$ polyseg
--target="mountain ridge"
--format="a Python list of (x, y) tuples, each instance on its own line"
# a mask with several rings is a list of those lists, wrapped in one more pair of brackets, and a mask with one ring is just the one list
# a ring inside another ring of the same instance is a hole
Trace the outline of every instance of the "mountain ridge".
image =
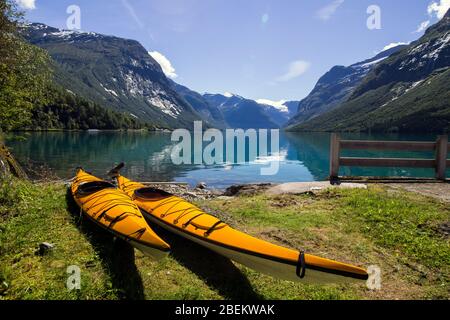
[(171, 129), (181, 127), (191, 128), (194, 120), (202, 120), (201, 116), (175, 91), (168, 79), (164, 74), (160, 65), (149, 55), (147, 51), (138, 41), (100, 34), (93, 32), (83, 32), (58, 29), (39, 23), (26, 25), (22, 33), (27, 41), (48, 51), (53, 60), (55, 75), (55, 81), (64, 88), (98, 104), (116, 111), (125, 112), (148, 123), (158, 127)]
[(358, 85), (370, 71), (379, 63), (383, 60), (394, 54), (406, 46), (400, 45), (378, 53), (373, 57), (360, 62), (355, 63), (347, 67), (339, 65), (333, 67), (319, 79), (316, 85), (310, 94), (300, 102), (298, 109), (298, 113), (288, 122), (287, 126), (289, 127), (306, 122), (337, 107), (343, 102), (350, 97), (353, 92)]
[(370, 71), (348, 99), (336, 108), (315, 118), (288, 129), (295, 131), (350, 131), (415, 132), (419, 131), (432, 132), (448, 132), (450, 128), (450, 9), (443, 19), (428, 29), (422, 37), (383, 61)]

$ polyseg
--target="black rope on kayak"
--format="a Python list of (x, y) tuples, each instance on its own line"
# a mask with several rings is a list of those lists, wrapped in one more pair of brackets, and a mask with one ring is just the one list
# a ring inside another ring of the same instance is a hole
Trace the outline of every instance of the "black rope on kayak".
[[(179, 220), (184, 217), (190, 213), (197, 211), (198, 211), (197, 208), (191, 208), (193, 207), (182, 210), (183, 211), (173, 222), (174, 224), (178, 224)], [(192, 220), (187, 221), (189, 222)], [(196, 217), (192, 218), (193, 219)]]
[[(86, 212), (92, 209), (101, 206), (97, 211), (98, 212), (104, 211), (108, 211), (115, 207), (120, 205), (129, 207), (138, 210), (138, 207), (132, 203), (130, 199), (125, 194), (122, 198), (111, 200), (107, 199), (102, 202), (98, 202), (103, 199), (107, 196), (113, 194), (113, 192), (108, 193), (103, 193), (99, 195), (91, 197), (85, 204), (90, 204), (85, 210)], [(130, 213), (137, 217), (142, 218), (141, 216), (135, 213)], [(92, 216), (95, 217), (95, 214)]]
[(181, 226), (184, 228), (185, 228), (190, 224), (191, 224), (192, 221), (197, 218), (204, 214), (205, 213), (201, 213), (196, 215), (190, 219), (185, 223)]
[(296, 271), (296, 275), (301, 279), (303, 279), (305, 277), (306, 269), (305, 255), (304, 251), (300, 251)]
[[(91, 196), (85, 203), (86, 208), (84, 208), (85, 213), (94, 208), (100, 207), (96, 211), (102, 213), (96, 218), (96, 214), (92, 214), (92, 217), (97, 219), (98, 221), (102, 219), (109, 211), (116, 207), (121, 206), (129, 207), (136, 210), (139, 210), (137, 206), (133, 204), (127, 195), (114, 194), (116, 190), (111, 190), (111, 192), (103, 192), (100, 194), (95, 196)], [(121, 220), (123, 216), (128, 215), (126, 216), (132, 215), (136, 217), (143, 218), (134, 212), (122, 212), (121, 214), (113, 219), (107, 228), (112, 228), (114, 224)], [(119, 196), (118, 199), (111, 200), (109, 199), (103, 200), (108, 196), (112, 194)], [(83, 210), (82, 206), (80, 206), (80, 212), (82, 212)], [(104, 189), (100, 191), (105, 191)]]
[(186, 211), (190, 210), (191, 211), (197, 208), (189, 207), (188, 208), (184, 208), (184, 209), (177, 210), (167, 213), (168, 210), (166, 210), (165, 214), (164, 212), (164, 217), (166, 217), (170, 215), (174, 215), (173, 214), (181, 212), (180, 216), (176, 218), (178, 219), (177, 220), (188, 213)]
[[(124, 202), (120, 202), (114, 203), (112, 200), (113, 203), (107, 203), (102, 207), (98, 210), (98, 212), (103, 211), (107, 212), (116, 207), (121, 206), (126, 206), (136, 209), (134, 206), (129, 206), (123, 203)], [(138, 218), (143, 218), (142, 216), (133, 212), (130, 212), (131, 215), (133, 215)], [(95, 217), (95, 213), (91, 216)], [(110, 205), (109, 207), (107, 206)]]
[[(110, 203), (111, 201), (112, 200), (108, 199), (103, 202), (99, 202), (101, 203), (97, 202), (101, 200), (106, 196), (110, 195), (114, 195), (117, 197), (112, 201), (116, 201), (123, 200), (123, 204), (128, 206), (138, 208), (132, 203), (130, 198), (124, 194), (117, 194), (115, 191), (117, 190), (111, 190), (111, 192), (106, 192), (106, 191), (96, 196), (91, 196), (88, 200), (87, 198), (86, 203), (91, 203), (90, 204), (90, 206), (86, 209), (88, 210), (105, 203)], [(123, 197), (118, 197), (119, 195)], [(89, 202), (95, 201), (92, 203)]]
[[(99, 221), (100, 220), (106, 215), (107, 211), (103, 211), (98, 217), (97, 220)], [(95, 217), (95, 215), (92, 216)]]
[(137, 236), (134, 238), (139, 239), (140, 239), (145, 232), (146, 232), (146, 228), (145, 227), (140, 229), (139, 229), (136, 231), (128, 235), (127, 237), (132, 238), (132, 236), (136, 234)]
[(112, 228), (116, 223), (128, 217), (129, 214), (133, 214), (129, 212), (124, 212), (122, 213), (114, 218), (114, 220), (113, 218), (108, 226), (108, 228)]
[(130, 181), (129, 182), (125, 182), (119, 183), (120, 187), (123, 191), (128, 192), (128, 189), (135, 189), (132, 191), (137, 191), (135, 190), (143, 188), (143, 185)]
[(167, 217), (166, 216), (170, 210), (178, 204), (183, 202), (185, 200), (174, 198), (176, 199), (171, 199), (169, 198), (170, 201), (166, 201), (153, 208), (152, 207), (152, 212), (153, 211), (165, 205), (170, 204), (173, 202), (174, 202), (170, 207), (166, 209), (166, 210), (163, 214), (159, 215), (162, 217), (161, 218)]
[[(176, 224), (180, 221), (179, 220), (188, 214), (197, 211), (201, 211), (200, 209), (193, 205), (185, 209), (182, 209), (171, 212), (167, 212), (178, 204), (184, 202), (186, 200), (174, 198), (176, 199), (170, 201), (169, 201), (163, 204), (168, 204), (172, 202), (172, 201), (176, 202), (164, 212), (161, 216), (161, 218), (163, 218), (176, 213), (181, 212), (182, 212), (174, 221), (173, 223)], [(191, 218), (185, 223), (181, 227), (185, 228), (195, 219), (204, 214), (203, 212)], [(157, 207), (153, 208), (153, 210), (161, 206), (159, 204)]]
[(221, 220), (218, 221), (211, 226), (204, 234), (205, 237), (207, 237), (214, 231), (216, 227), (222, 223), (226, 223)]

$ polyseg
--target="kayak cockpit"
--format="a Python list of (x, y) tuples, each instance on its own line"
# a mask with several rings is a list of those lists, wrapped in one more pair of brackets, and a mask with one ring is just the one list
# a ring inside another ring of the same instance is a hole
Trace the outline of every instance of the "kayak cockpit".
[(156, 201), (162, 200), (172, 196), (174, 195), (159, 189), (149, 187), (147, 188), (143, 188), (137, 189), (134, 193), (134, 195), (138, 198), (145, 200)]
[(77, 189), (76, 194), (80, 196), (87, 196), (98, 192), (107, 189), (116, 189), (116, 187), (111, 183), (104, 181), (92, 181), (94, 182), (90, 182), (84, 183), (79, 185)]

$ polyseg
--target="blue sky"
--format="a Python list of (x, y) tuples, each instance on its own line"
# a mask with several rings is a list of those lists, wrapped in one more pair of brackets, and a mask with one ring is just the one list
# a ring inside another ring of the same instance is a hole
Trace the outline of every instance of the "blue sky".
[[(159, 57), (166, 57), (172, 68), (166, 66), (174, 80), (197, 91), (217, 93), (232, 92), (252, 99), (299, 100), (310, 92), (321, 75), (335, 65), (348, 65), (373, 56), (390, 43), (414, 41), (422, 35), (423, 31), (417, 32), (419, 26), (436, 23), (444, 10), (450, 6), (450, 0), (241, 0), (17, 0), (27, 11), (27, 19), (32, 22), (41, 22), (60, 28), (66, 28), (66, 21), (69, 16), (66, 12), (68, 5), (78, 5), (81, 10), (81, 28), (85, 31), (93, 31), (138, 40), (149, 51), (159, 53)], [(381, 11), (381, 29), (369, 30), (367, 26), (369, 5), (377, 5)]]

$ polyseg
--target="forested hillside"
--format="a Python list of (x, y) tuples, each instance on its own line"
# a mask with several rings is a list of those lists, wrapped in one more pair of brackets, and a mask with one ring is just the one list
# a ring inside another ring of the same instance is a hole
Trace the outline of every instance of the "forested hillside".
[(77, 130), (96, 129), (136, 129), (145, 127), (153, 129), (154, 127), (144, 124), (133, 116), (116, 111), (108, 110), (63, 88), (55, 82), (55, 63), (45, 50), (30, 44), (22, 38), (20, 30), (23, 23), (23, 15), (18, 9), (15, 1), (8, 0), (0, 2), (0, 133), (18, 130), (38, 130), (61, 129)]
[(49, 130), (53, 129), (66, 130), (79, 130), (96, 129), (103, 130), (126, 129), (130, 129), (153, 128), (130, 116), (109, 110), (87, 100), (69, 93), (65, 93), (61, 90), (56, 89), (52, 93), (52, 97), (49, 103), (42, 106), (38, 106), (32, 110), (32, 117), (31, 124), (23, 129), (40, 130)]

